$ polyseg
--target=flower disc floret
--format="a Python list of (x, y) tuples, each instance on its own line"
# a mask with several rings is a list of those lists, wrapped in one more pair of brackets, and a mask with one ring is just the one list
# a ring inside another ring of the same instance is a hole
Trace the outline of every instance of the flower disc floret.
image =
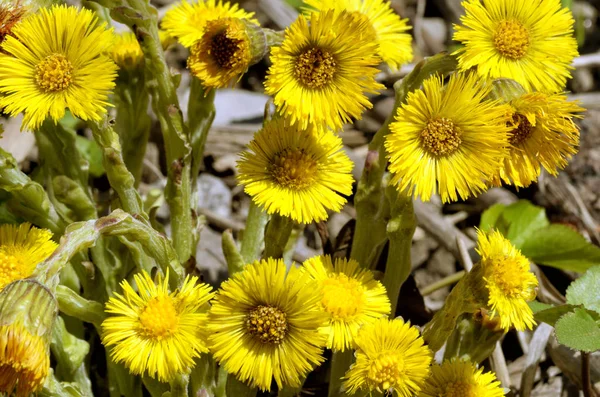
[(453, 360), (451, 361), (444, 361), (441, 365), (437, 364), (433, 365), (431, 369), (431, 375), (426, 382), (418, 397), (500, 397), (504, 396), (504, 392), (499, 382), (493, 372), (483, 372), (483, 368), (479, 368), (473, 363), (465, 361)]

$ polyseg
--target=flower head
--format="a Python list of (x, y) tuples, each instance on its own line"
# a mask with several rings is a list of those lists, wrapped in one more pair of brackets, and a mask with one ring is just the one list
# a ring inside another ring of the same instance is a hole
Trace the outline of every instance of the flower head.
[(548, 94), (540, 92), (533, 92), (524, 94), (508, 102), (512, 108), (512, 118), (508, 123), (510, 127), (509, 138), (510, 149), (503, 166), (500, 170), (500, 177), (507, 183), (520, 187), (525, 187), (536, 181), (540, 174), (542, 166), (549, 174), (557, 175), (559, 169), (564, 169), (572, 155), (576, 153), (579, 143), (579, 129), (573, 121), (573, 117), (580, 117), (576, 114), (585, 110), (573, 102), (569, 102), (564, 94)]
[(58, 306), (51, 292), (45, 287), (36, 281), (30, 280), (18, 280), (5, 287), (0, 293), (0, 394), (9, 396), (13, 394), (17, 397), (27, 397), (41, 390), (50, 369), (49, 348), (53, 325), (58, 313)]
[(247, 71), (248, 67), (261, 59), (266, 51), (266, 41), (260, 27), (243, 20), (235, 18), (222, 18), (206, 22), (204, 34), (191, 48), (188, 60), (188, 66), (192, 73), (202, 81), (204, 86), (210, 88), (221, 88), (229, 85), (240, 78)]
[[(396, 70), (403, 64), (411, 61), (413, 56), (412, 46), (411, 45), (412, 39), (411, 35), (407, 32), (410, 28), (407, 19), (402, 19), (392, 10), (391, 3), (387, 0), (305, 0), (305, 4), (315, 10), (320, 11), (329, 9), (344, 10), (351, 12), (356, 12), (364, 14), (368, 18), (371, 25), (375, 32), (378, 46), (378, 54), (389, 66), (392, 70)], [(312, 11), (309, 7), (308, 11)]]
[(232, 4), (228, 1), (216, 0), (201, 0), (193, 2), (188, 2), (188, 0), (182, 0), (178, 5), (168, 11), (162, 21), (161, 27), (167, 31), (171, 36), (176, 37), (183, 46), (188, 47), (192, 47), (198, 40), (202, 39), (205, 29), (206, 23), (209, 21), (224, 18), (233, 18), (246, 19), (258, 26), (258, 21), (252, 17), (255, 15), (239, 8), (238, 4)]
[(367, 18), (363, 14), (343, 11), (326, 10), (306, 17), (301, 15), (286, 31), (282, 46), (271, 48), (271, 59), (273, 64), (269, 70), (265, 86), (266, 93), (274, 97), (274, 103), (282, 113), (288, 116), (293, 124), (298, 123), (305, 129), (310, 124), (320, 127), (327, 126), (339, 131), (345, 122), (350, 122), (352, 118), (360, 118), (364, 109), (373, 107), (364, 93), (373, 93), (384, 87), (375, 81), (376, 67), (380, 62), (377, 53), (377, 45), (372, 28)]
[(23, 126), (36, 129), (49, 115), (55, 122), (63, 117), (67, 107), (75, 116), (85, 120), (98, 120), (106, 112), (107, 98), (114, 85), (117, 67), (106, 54), (112, 45), (113, 35), (112, 30), (106, 30), (106, 23), (99, 23), (94, 13), (90, 10), (61, 5), (55, 5), (50, 8), (44, 8), (35, 14), (31, 14), (12, 29), (13, 35), (7, 37), (2, 45), (4, 54), (0, 54), (0, 93), (4, 94), (0, 99), (0, 105), (8, 113), (14, 115), (24, 112)]
[(399, 318), (392, 320), (385, 318), (380, 318), (373, 323), (365, 325), (360, 329), (355, 339), (356, 351), (356, 361), (346, 374), (345, 386), (351, 395), (359, 390), (391, 394), (395, 392), (401, 397), (410, 397), (418, 393), (429, 373), (429, 368), (432, 358), (432, 354), (420, 336), (417, 328)]
[(130, 32), (127, 32), (116, 36), (112, 47), (111, 56), (113, 60), (121, 69), (130, 70), (138, 69), (143, 63), (144, 57), (141, 47), (134, 34)]
[(526, 89), (551, 92), (561, 91), (565, 87), (566, 79), (570, 76), (571, 62), (578, 54), (576, 41), (572, 34), (574, 21), (570, 11), (562, 7), (560, 0), (534, 0), (530, 1), (512, 0), (487, 0), (483, 3), (479, 0), (468, 0), (463, 2), (467, 14), (461, 18), (462, 26), (456, 26), (454, 39), (463, 43), (464, 47), (457, 51), (460, 69), (465, 70), (476, 67), (480, 76), (496, 78), (503, 77), (512, 79), (523, 85)]
[(460, 195), (463, 200), (487, 189), (486, 180), (498, 172), (507, 151), (508, 139), (506, 121), (507, 107), (484, 99), (492, 88), (487, 86), (474, 74), (456, 74), (451, 76), (448, 83), (444, 88), (442, 77), (432, 76), (423, 83), (423, 89), (409, 93), (405, 104), (398, 108), (395, 122), (390, 125), (391, 133), (387, 136), (385, 144), (390, 160), (390, 170), (393, 174), (392, 183), (396, 184), (400, 190), (407, 190), (409, 194), (418, 195), (424, 200), (429, 200), (434, 193), (438, 192), (444, 202), (456, 201)]
[(49, 230), (35, 228), (30, 223), (24, 223), (20, 225), (4, 225), (0, 226), (0, 290), (13, 281), (26, 278), (32, 275), (37, 265), (49, 257), (57, 247), (57, 244), (51, 240), (53, 235)]
[(318, 331), (327, 318), (318, 305), (320, 298), (314, 282), (309, 277), (293, 265), (287, 273), (283, 260), (268, 259), (246, 265), (244, 270), (223, 283), (214, 300), (209, 315), (210, 345), (213, 356), (230, 374), (234, 374), (238, 379), (262, 390), (269, 390), (273, 379), (280, 388), (284, 385), (299, 387), (302, 379), (317, 365), (324, 361), (321, 351), (326, 338)]
[(473, 275), (479, 279), (479, 275), (483, 279), (487, 295), (487, 301), (490, 311), (490, 318), (499, 317), (503, 329), (507, 330), (514, 327), (519, 330), (531, 329), (535, 323), (532, 311), (527, 302), (533, 300), (536, 295), (537, 279), (531, 271), (528, 259), (517, 249), (498, 231), (493, 231), (488, 234), (478, 230), (478, 244), (477, 251), (481, 257), (481, 261), (474, 269)]
[(419, 397), (437, 397), (441, 396), (452, 397), (500, 397), (504, 396), (504, 392), (494, 373), (490, 372), (483, 372), (482, 368), (478, 369), (472, 362), (454, 360), (452, 361), (446, 361), (440, 365), (433, 365), (431, 369), (431, 374), (418, 396)]
[(340, 211), (347, 200), (339, 194), (351, 195), (353, 179), (351, 173), (353, 163), (342, 150), (342, 140), (330, 131), (318, 134), (303, 130), (297, 125), (291, 126), (283, 119), (276, 119), (266, 124), (263, 129), (256, 133), (253, 140), (249, 145), (250, 151), (242, 153), (238, 166), (239, 173), (238, 180), (245, 185), (245, 190), (257, 204), (266, 209), (269, 214), (278, 213), (291, 218), (298, 222), (307, 223), (327, 219), (327, 210)]
[(106, 304), (106, 311), (111, 314), (102, 324), (102, 341), (105, 346), (112, 346), (111, 357), (115, 362), (123, 362), (132, 374), (140, 375), (145, 373), (163, 382), (171, 381), (177, 374), (186, 373), (192, 367), (195, 358), (208, 351), (205, 331), (207, 315), (204, 311), (204, 306), (213, 296), (208, 285), (204, 284), (197, 285), (197, 277), (187, 277), (179, 290), (170, 293), (168, 289), (167, 278), (155, 284), (147, 272), (133, 276), (139, 292), (137, 294), (125, 279), (121, 284), (123, 295), (115, 293)]
[(378, 318), (389, 315), (391, 308), (385, 287), (379, 281), (375, 280), (370, 270), (361, 268), (357, 261), (337, 258), (334, 263), (330, 255), (312, 257), (304, 262), (302, 269), (318, 282), (321, 290), (321, 305), (323, 309), (329, 316), (329, 323), (321, 330), (328, 336), (327, 347), (331, 349), (343, 351), (351, 347), (359, 328), (365, 324), (372, 323)]

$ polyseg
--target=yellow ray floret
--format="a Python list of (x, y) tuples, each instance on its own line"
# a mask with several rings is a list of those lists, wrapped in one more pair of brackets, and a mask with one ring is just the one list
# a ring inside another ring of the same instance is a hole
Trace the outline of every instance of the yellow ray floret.
[(232, 4), (228, 1), (216, 0), (201, 0), (193, 2), (183, 0), (179, 4), (168, 11), (161, 23), (161, 27), (167, 31), (171, 36), (176, 37), (181, 44), (186, 47), (192, 47), (196, 41), (200, 40), (204, 33), (205, 26), (208, 21), (224, 18), (232, 18), (247, 19), (251, 22), (258, 25), (258, 21), (253, 18), (254, 13), (243, 10), (236, 4)]
[(478, 369), (475, 364), (465, 361), (446, 361), (440, 365), (433, 365), (431, 369), (431, 375), (426, 382), (418, 397), (437, 397), (441, 396), (464, 397), (500, 397), (504, 396), (504, 392), (494, 373), (490, 372), (483, 372), (482, 368)]
[(342, 150), (342, 140), (331, 132), (319, 134), (304, 130), (297, 125), (291, 126), (283, 119), (276, 119), (266, 124), (263, 129), (256, 133), (253, 140), (249, 145), (250, 151), (242, 153), (238, 166), (239, 173), (238, 179), (245, 187), (245, 191), (252, 197), (254, 202), (266, 209), (269, 214), (278, 213), (283, 216), (290, 217), (297, 222), (306, 223), (327, 219), (327, 210), (339, 212), (346, 202), (346, 198), (341, 195), (351, 195), (353, 179), (351, 172), (354, 165)]
[(213, 356), (228, 373), (233, 374), (240, 380), (265, 391), (269, 390), (273, 379), (280, 388), (284, 386), (299, 387), (303, 378), (317, 365), (323, 362), (322, 349), (326, 339), (318, 330), (328, 319), (318, 306), (320, 298), (316, 284), (313, 280), (293, 265), (287, 273), (283, 260), (270, 259), (246, 265), (244, 270), (238, 273), (223, 283), (214, 300), (209, 314), (210, 346)]
[(62, 5), (55, 5), (50, 8), (43, 8), (39, 12), (30, 15), (13, 28), (11, 36), (7, 37), (2, 46), (3, 51), (0, 55), (0, 93), (5, 94), (0, 97), (0, 106), (4, 107), (4, 111), (13, 115), (24, 112), (23, 126), (35, 129), (49, 116), (56, 122), (63, 117), (67, 108), (76, 116), (84, 120), (99, 120), (106, 111), (108, 95), (113, 88), (117, 67), (108, 56), (113, 40), (112, 30), (106, 30), (106, 23), (99, 23), (93, 11)]
[(207, 284), (197, 284), (197, 277), (187, 277), (179, 290), (170, 293), (168, 289), (167, 278), (155, 284), (147, 272), (133, 276), (139, 292), (135, 292), (125, 279), (121, 284), (123, 295), (115, 293), (106, 304), (106, 311), (111, 314), (102, 324), (102, 341), (105, 346), (110, 347), (110, 356), (116, 362), (122, 362), (132, 374), (139, 375), (146, 374), (163, 382), (171, 381), (179, 374), (187, 373), (193, 367), (195, 358), (208, 351), (206, 340), (206, 320), (205, 305), (213, 296)]
[(269, 70), (265, 86), (266, 93), (274, 97), (274, 102), (280, 111), (289, 117), (293, 124), (298, 123), (305, 128), (310, 124), (320, 127), (327, 126), (336, 130), (341, 129), (344, 123), (360, 118), (363, 111), (373, 106), (364, 93), (375, 93), (383, 87), (374, 80), (380, 60), (377, 54), (377, 44), (373, 30), (367, 18), (363, 14), (328, 10), (318, 13), (312, 13), (309, 17), (301, 16), (285, 31), (285, 37), (282, 46), (271, 48), (271, 60), (273, 64)]
[(344, 384), (350, 395), (358, 391), (387, 393), (403, 397), (411, 397), (419, 392), (429, 372), (432, 355), (419, 333), (418, 329), (399, 318), (392, 320), (385, 318), (380, 318), (373, 323), (363, 326), (355, 339), (356, 351), (356, 362), (345, 375), (346, 380)]
[(520, 187), (525, 187), (538, 180), (542, 168), (552, 175), (557, 175), (559, 170), (565, 168), (570, 158), (577, 152), (579, 143), (579, 128), (573, 121), (583, 109), (577, 103), (568, 101), (565, 94), (546, 94), (541, 92), (525, 93), (509, 102), (512, 108), (512, 117), (509, 123), (511, 130), (509, 134), (510, 151), (500, 171), (500, 177), (505, 182)]
[(463, 43), (464, 47), (457, 51), (460, 69), (465, 70), (475, 67), (481, 76), (496, 78), (503, 77), (512, 79), (523, 85), (528, 91), (533, 90), (549, 92), (556, 92), (564, 89), (566, 79), (570, 77), (571, 62), (578, 54), (576, 41), (573, 35), (573, 17), (568, 8), (563, 8), (560, 0), (487, 0), (483, 3), (479, 0), (468, 0), (463, 2), (467, 14), (461, 18), (462, 26), (456, 26), (454, 39)]
[(134, 34), (130, 32), (126, 32), (119, 35), (116, 35), (110, 55), (113, 60), (121, 69), (130, 70), (134, 70), (138, 68), (143, 64), (144, 56), (141, 47)]
[(48, 351), (48, 344), (43, 337), (30, 334), (25, 327), (18, 323), (0, 326), (0, 393), (11, 396), (14, 390), (16, 397), (27, 397), (41, 390), (44, 381), (49, 371), (50, 363)]
[(308, 6), (306, 11), (311, 12), (314, 10), (319, 11), (330, 9), (343, 10), (361, 13), (368, 17), (370, 23), (375, 32), (378, 46), (378, 51), (379, 55), (388, 65), (392, 70), (398, 69), (401, 65), (411, 61), (413, 56), (412, 45), (412, 37), (407, 31), (411, 28), (408, 24), (408, 19), (402, 19), (394, 11), (389, 0), (305, 0), (305, 4)]
[(378, 281), (374, 279), (371, 270), (361, 268), (357, 261), (338, 258), (334, 261), (327, 255), (310, 258), (303, 263), (302, 269), (318, 282), (321, 290), (321, 305), (323, 309), (329, 316), (329, 322), (321, 331), (328, 336), (327, 347), (336, 350), (343, 351), (352, 347), (353, 340), (362, 325), (374, 322), (378, 318), (389, 315), (391, 308), (385, 287)]
[(33, 227), (28, 223), (24, 223), (20, 225), (4, 225), (0, 226), (0, 290), (10, 282), (31, 276), (37, 265), (49, 257), (57, 248), (57, 244), (51, 240), (53, 235), (50, 231)]
[(531, 329), (535, 323), (532, 311), (527, 302), (533, 300), (536, 295), (536, 289), (538, 284), (536, 276), (531, 272), (529, 260), (517, 249), (498, 231), (494, 231), (487, 234), (478, 230), (478, 244), (477, 251), (481, 256), (480, 267), (473, 274), (481, 273), (488, 295), (488, 304), (490, 312), (490, 318), (499, 317), (502, 328), (506, 330), (513, 328), (520, 330)]
[(390, 160), (390, 170), (393, 174), (392, 182), (400, 189), (428, 201), (434, 193), (439, 193), (444, 202), (455, 201), (459, 198), (465, 199), (486, 190), (488, 178), (497, 173), (507, 152), (508, 140), (506, 121), (509, 109), (504, 105), (484, 99), (491, 89), (474, 74), (454, 74), (444, 88), (442, 77), (434, 76), (425, 81), (422, 89), (409, 94), (405, 103), (398, 108), (395, 120), (390, 126), (391, 133), (387, 136), (385, 144)]

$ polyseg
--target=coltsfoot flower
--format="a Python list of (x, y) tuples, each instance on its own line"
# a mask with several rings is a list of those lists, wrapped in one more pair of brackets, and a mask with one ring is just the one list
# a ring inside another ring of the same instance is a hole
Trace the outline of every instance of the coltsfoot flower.
[(45, 287), (36, 281), (30, 280), (18, 280), (5, 287), (0, 293), (0, 394), (19, 397), (27, 397), (40, 391), (49, 372), (50, 368), (49, 348), (53, 325), (58, 313), (58, 306), (51, 292)]
[(456, 51), (460, 69), (465, 70), (475, 67), (480, 76), (488, 78), (510, 78), (520, 83), (529, 91), (533, 90), (549, 92), (563, 91), (566, 79), (570, 77), (571, 62), (578, 54), (576, 41), (573, 35), (574, 18), (568, 8), (562, 6), (560, 0), (532, 0), (528, 1), (516, 0), (467, 0), (462, 3), (467, 13), (461, 18), (462, 26), (455, 26), (454, 39), (463, 43), (464, 47)]
[(222, 18), (206, 22), (204, 34), (190, 49), (190, 56), (187, 61), (188, 67), (194, 75), (200, 79), (206, 88), (219, 88), (226, 87), (239, 80), (251, 65), (259, 61), (265, 55), (267, 48), (265, 36), (260, 27), (238, 18)]
[(483, 100), (491, 90), (491, 85), (485, 85), (475, 73), (452, 75), (447, 85), (443, 86), (443, 79), (436, 75), (424, 81), (422, 89), (409, 93), (406, 102), (398, 108), (395, 120), (390, 126), (391, 133), (387, 135), (385, 144), (390, 160), (389, 168), (393, 175), (392, 182), (401, 190), (428, 201), (434, 193), (439, 193), (443, 202), (456, 201), (459, 197), (463, 199), (478, 194), (487, 188), (486, 180), (497, 174), (507, 153), (508, 139), (507, 114), (509, 109), (495, 101)]
[(142, 66), (144, 60), (144, 56), (140, 45), (135, 36), (131, 31), (116, 35), (110, 55), (113, 60), (120, 68), (128, 71), (135, 70)]
[(42, 8), (37, 13), (29, 15), (13, 28), (12, 35), (7, 37), (2, 45), (4, 53), (0, 54), (0, 93), (5, 94), (0, 97), (0, 107), (4, 107), (4, 111), (14, 116), (19, 113), (24, 112), (23, 126), (36, 130), (49, 115), (54, 121), (60, 120), (68, 107), (73, 115), (84, 120), (99, 120), (106, 111), (108, 95), (114, 87), (117, 67), (106, 54), (110, 51), (113, 39), (112, 30), (106, 30), (106, 23), (100, 23), (92, 11), (63, 5), (55, 5), (50, 8)]
[(350, 394), (360, 391), (396, 394), (401, 397), (411, 397), (420, 391), (429, 373), (429, 369), (432, 358), (432, 354), (420, 336), (417, 328), (399, 318), (392, 320), (385, 318), (380, 318), (373, 323), (365, 325), (360, 329), (355, 339), (356, 353), (356, 361), (346, 374), (344, 385)]
[(168, 11), (161, 23), (161, 27), (178, 40), (184, 47), (191, 47), (203, 36), (206, 24), (209, 21), (224, 18), (232, 18), (247, 19), (252, 23), (258, 25), (258, 21), (253, 18), (254, 13), (243, 10), (236, 4), (232, 4), (228, 1), (216, 0), (200, 0), (191, 2), (187, 0), (183, 0), (179, 4)]
[(342, 150), (342, 140), (332, 132), (317, 133), (301, 129), (298, 124), (291, 126), (283, 119), (276, 119), (266, 124), (263, 129), (256, 133), (253, 140), (249, 145), (250, 151), (242, 153), (237, 165), (239, 172), (238, 179), (253, 200), (270, 214), (277, 213), (302, 223), (309, 223), (326, 219), (328, 210), (339, 212), (346, 202), (346, 198), (341, 195), (351, 195), (353, 179), (351, 172), (353, 163)]
[(306, 10), (310, 12), (314, 10), (323, 11), (328, 9), (345, 10), (351, 12), (358, 12), (367, 16), (371, 25), (375, 32), (378, 45), (378, 54), (388, 65), (392, 70), (398, 69), (401, 65), (411, 61), (413, 56), (412, 45), (411, 47), (412, 37), (407, 31), (411, 28), (408, 24), (408, 19), (402, 19), (394, 11), (389, 0), (305, 0), (304, 3), (308, 6)]
[(541, 92), (532, 92), (523, 94), (511, 100), (512, 116), (508, 123), (511, 129), (509, 133), (509, 154), (500, 170), (500, 177), (504, 182), (520, 187), (525, 187), (538, 180), (542, 168), (552, 175), (557, 175), (559, 170), (565, 168), (573, 154), (577, 153), (579, 142), (579, 128), (573, 121), (583, 109), (575, 102), (569, 102), (565, 94), (548, 94)]
[(298, 123), (305, 129), (311, 124), (320, 128), (327, 126), (336, 130), (341, 129), (344, 123), (360, 118), (363, 111), (373, 106), (364, 93), (375, 93), (384, 86), (375, 81), (376, 67), (380, 62), (374, 32), (367, 17), (361, 14), (342, 11), (326, 10), (306, 17), (302, 15), (286, 30), (282, 46), (271, 48), (271, 59), (273, 64), (270, 68), (265, 83), (265, 92), (274, 97), (274, 102), (280, 112), (286, 115), (293, 124)]
[(377, 319), (390, 314), (391, 306), (385, 287), (378, 281), (374, 279), (371, 270), (361, 268), (357, 261), (339, 258), (335, 258), (335, 263), (329, 255), (312, 257), (304, 262), (302, 269), (318, 282), (321, 290), (321, 305), (323, 309), (329, 316), (329, 323), (321, 329), (328, 337), (327, 348), (343, 351), (352, 347), (352, 343), (360, 327), (373, 322)]
[(43, 229), (39, 229), (28, 223), (24, 223), (19, 225), (4, 225), (0, 226), (0, 290), (13, 281), (26, 278), (32, 275), (37, 265), (47, 259), (57, 248), (57, 244), (51, 240), (53, 235), (50, 231)]
[[(470, 276), (483, 281), (487, 295), (487, 302), (490, 312), (490, 318), (499, 317), (502, 328), (506, 330), (514, 328), (520, 331), (532, 328), (535, 323), (532, 311), (527, 302), (533, 300), (536, 295), (536, 289), (538, 284), (536, 276), (531, 272), (529, 260), (517, 249), (498, 231), (487, 233), (478, 230), (478, 241), (477, 252), (481, 255), (481, 260), (474, 268)], [(473, 285), (477, 285), (482, 282), (473, 281)]]
[(213, 356), (228, 373), (233, 374), (241, 381), (265, 391), (269, 390), (273, 379), (280, 388), (285, 385), (299, 388), (301, 380), (317, 365), (323, 362), (322, 347), (325, 343), (325, 336), (319, 332), (319, 328), (327, 321), (327, 317), (318, 306), (320, 299), (316, 283), (299, 269), (292, 265), (288, 273), (282, 259), (270, 259), (246, 265), (244, 270), (238, 273), (223, 283), (212, 304), (209, 314), (210, 346)]
[(433, 365), (431, 369), (431, 375), (425, 383), (418, 397), (437, 397), (441, 396), (454, 397), (500, 397), (504, 396), (504, 392), (499, 382), (493, 372), (483, 372), (482, 368), (477, 368), (475, 364), (465, 361), (452, 360), (454, 361), (446, 361), (440, 365)]
[(9, 0), (0, 2), (0, 46), (6, 37), (6, 36), (11, 35), (13, 27), (28, 13), (29, 9), (25, 6), (21, 0)]
[(146, 373), (162, 382), (171, 381), (179, 374), (188, 372), (193, 367), (194, 359), (207, 352), (206, 330), (207, 314), (204, 306), (214, 296), (207, 284), (197, 284), (197, 277), (186, 277), (181, 289), (169, 293), (167, 277), (155, 284), (147, 273), (143, 273), (133, 276), (139, 292), (135, 292), (129, 283), (125, 280), (121, 282), (123, 295), (115, 293), (106, 304), (106, 312), (111, 314), (102, 324), (102, 343), (110, 348), (110, 356), (116, 362), (122, 362), (132, 374), (139, 375)]

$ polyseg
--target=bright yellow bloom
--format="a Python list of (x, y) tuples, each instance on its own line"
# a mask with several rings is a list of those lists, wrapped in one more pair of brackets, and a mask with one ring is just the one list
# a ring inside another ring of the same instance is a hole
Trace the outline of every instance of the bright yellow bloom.
[(35, 228), (30, 223), (24, 223), (20, 225), (4, 225), (0, 226), (0, 290), (13, 281), (26, 278), (32, 275), (37, 265), (47, 259), (57, 248), (57, 244), (51, 240), (53, 235), (49, 230)]
[(311, 278), (293, 265), (286, 275), (286, 266), (282, 259), (270, 259), (246, 265), (244, 270), (238, 273), (223, 283), (214, 300), (209, 313), (210, 346), (213, 356), (228, 373), (233, 374), (241, 381), (265, 391), (269, 390), (273, 379), (280, 388), (285, 385), (295, 387), (299, 387), (303, 378), (317, 365), (323, 362), (322, 349), (326, 339), (318, 330), (326, 321), (326, 315), (320, 309), (318, 305), (320, 299), (316, 284)]
[(576, 113), (584, 111), (577, 103), (568, 101), (564, 94), (547, 94), (539, 92), (525, 93), (509, 102), (512, 107), (512, 119), (509, 123), (511, 130), (509, 134), (510, 151), (500, 171), (500, 177), (507, 183), (520, 187), (525, 187), (538, 180), (542, 166), (550, 175), (555, 175), (568, 164), (569, 159), (577, 152), (579, 143), (579, 129), (572, 119), (578, 117)]
[(304, 262), (302, 269), (320, 284), (321, 292), (321, 305), (323, 309), (329, 316), (329, 323), (321, 330), (328, 336), (327, 347), (336, 350), (343, 351), (352, 347), (352, 343), (360, 327), (373, 322), (377, 319), (390, 314), (391, 306), (385, 287), (378, 281), (374, 279), (371, 270), (361, 268), (357, 261), (338, 258), (333, 262), (330, 255), (313, 257)]
[(401, 190), (427, 201), (438, 191), (444, 202), (455, 201), (459, 198), (465, 199), (487, 189), (486, 180), (497, 173), (507, 152), (508, 140), (506, 121), (507, 107), (491, 101), (484, 100), (492, 88), (480, 81), (476, 73), (451, 75), (448, 85), (443, 87), (443, 79), (436, 75), (423, 82), (424, 89), (409, 93), (405, 104), (398, 108), (395, 122), (390, 125), (391, 132), (386, 138), (385, 146), (390, 158), (390, 170), (393, 174), (392, 182)]
[(425, 384), (418, 397), (438, 397), (442, 396), (451, 397), (500, 397), (504, 396), (504, 392), (494, 373), (490, 372), (484, 373), (482, 368), (478, 369), (474, 363), (463, 361), (446, 361), (440, 365), (433, 365), (431, 369), (431, 375)]
[(351, 195), (353, 179), (351, 172), (353, 163), (342, 150), (342, 140), (331, 132), (318, 134), (303, 130), (297, 125), (289, 126), (284, 119), (276, 119), (266, 124), (263, 129), (257, 132), (249, 146), (250, 151), (242, 153), (238, 165), (239, 174), (237, 179), (245, 186), (245, 190), (259, 206), (263, 207), (269, 214), (278, 213), (283, 216), (290, 217), (297, 222), (308, 223), (327, 219), (327, 209), (339, 212), (346, 202), (346, 198), (341, 195)]
[(529, 260), (517, 249), (498, 231), (494, 231), (487, 234), (478, 230), (478, 243), (477, 252), (481, 255), (481, 260), (472, 274), (481, 274), (488, 294), (488, 304), (490, 311), (490, 319), (499, 316), (502, 328), (506, 330), (513, 328), (520, 330), (531, 329), (535, 323), (532, 311), (527, 302), (532, 300), (536, 297), (537, 278), (530, 270)]
[[(191, 48), (188, 60), (188, 67), (194, 75), (200, 79), (206, 88), (219, 88), (226, 87), (239, 80), (247, 70), (249, 66), (255, 63), (263, 57), (266, 51), (266, 43), (261, 28), (236, 18), (222, 18), (206, 22), (205, 31), (201, 39), (196, 42)], [(256, 39), (262, 37), (262, 44)]]
[(206, 303), (214, 296), (207, 284), (197, 284), (197, 277), (187, 277), (179, 290), (169, 293), (167, 278), (155, 284), (147, 272), (133, 276), (139, 292), (137, 294), (126, 280), (122, 281), (123, 295), (115, 293), (106, 304), (106, 312), (113, 314), (102, 323), (102, 341), (105, 346), (112, 346), (110, 356), (116, 362), (123, 362), (132, 374), (139, 375), (146, 373), (162, 382), (173, 380), (177, 374), (186, 373), (193, 367), (195, 358), (208, 351), (206, 339), (206, 329), (207, 315), (204, 311)]
[(311, 14), (308, 18), (301, 15), (286, 31), (282, 46), (271, 48), (271, 60), (273, 64), (270, 68), (265, 83), (265, 92), (274, 97), (274, 102), (280, 112), (288, 116), (293, 124), (300, 123), (305, 129), (310, 123), (320, 128), (327, 126), (337, 130), (341, 129), (344, 123), (349, 122), (354, 118), (360, 118), (363, 110), (373, 107), (364, 93), (375, 93), (383, 87), (374, 80), (380, 60), (377, 54), (377, 45), (372, 28), (367, 18), (362, 14), (329, 10)]
[(383, 393), (396, 393), (401, 397), (411, 397), (418, 393), (429, 374), (429, 369), (432, 358), (432, 354), (421, 337), (417, 328), (399, 318), (392, 320), (381, 318), (372, 323), (363, 326), (355, 339), (356, 351), (356, 361), (346, 374), (344, 385), (350, 394), (354, 394), (358, 390)]
[(116, 36), (112, 47), (111, 56), (113, 60), (121, 69), (130, 70), (134, 70), (138, 68), (143, 64), (144, 56), (141, 47), (134, 34), (130, 32), (127, 32)]
[[(304, 3), (308, 6), (319, 11), (330, 9), (343, 10), (362, 13), (367, 16), (376, 35), (378, 46), (378, 52), (380, 56), (389, 66), (392, 70), (396, 70), (403, 64), (411, 61), (413, 56), (412, 45), (411, 47), (412, 37), (407, 31), (411, 28), (408, 24), (408, 19), (402, 19), (394, 11), (389, 0), (305, 0)], [(306, 11), (312, 11), (309, 7)]]
[(213, 20), (224, 18), (233, 18), (246, 19), (255, 24), (259, 24), (257, 20), (253, 18), (254, 13), (243, 10), (236, 4), (232, 4), (227, 1), (217, 0), (200, 0), (196, 2), (190, 2), (183, 0), (175, 7), (169, 10), (162, 21), (161, 26), (164, 29), (172, 36), (177, 38), (181, 44), (187, 47), (192, 47), (196, 41), (200, 40), (204, 33), (206, 22)]
[(465, 46), (457, 51), (460, 69), (465, 70), (475, 67), (481, 76), (496, 78), (503, 77), (512, 79), (520, 83), (529, 91), (533, 90), (549, 92), (563, 91), (567, 79), (571, 76), (569, 71), (571, 62), (578, 54), (576, 41), (573, 35), (573, 17), (568, 8), (562, 8), (560, 0), (486, 0), (483, 5), (480, 0), (467, 0), (462, 3), (466, 10), (466, 15), (461, 18), (463, 26), (455, 26), (454, 40), (462, 42)]
[(24, 326), (18, 323), (0, 326), (0, 391), (10, 396), (14, 390), (16, 397), (27, 397), (41, 390), (43, 383), (49, 371), (50, 364), (48, 350), (48, 344), (42, 337), (30, 334)]
[(64, 116), (67, 107), (74, 116), (85, 120), (99, 120), (106, 111), (108, 94), (114, 88), (117, 67), (106, 54), (111, 48), (113, 37), (112, 30), (106, 30), (106, 23), (100, 23), (92, 11), (63, 5), (55, 5), (50, 8), (43, 8), (39, 12), (30, 15), (12, 29), (13, 36), (8, 36), (2, 46), (4, 54), (0, 54), (0, 93), (4, 94), (0, 99), (0, 107), (4, 107), (4, 111), (13, 115), (24, 112), (23, 126), (35, 129), (50, 115), (55, 122)]

